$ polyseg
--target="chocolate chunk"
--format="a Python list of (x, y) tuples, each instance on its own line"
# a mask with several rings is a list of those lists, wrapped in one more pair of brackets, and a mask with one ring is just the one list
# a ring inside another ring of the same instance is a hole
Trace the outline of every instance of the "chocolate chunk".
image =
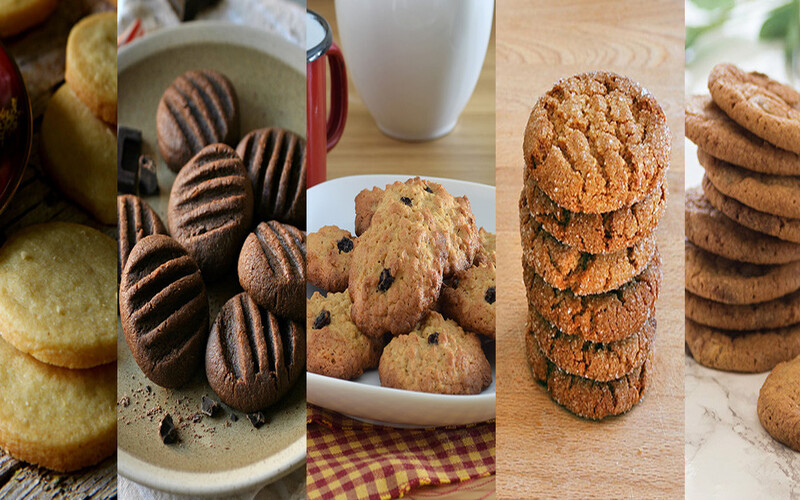
[(135, 194), (138, 180), (137, 176), (137, 172), (132, 172), (118, 169), (117, 176), (117, 185), (118, 193), (127, 194)]
[(172, 444), (178, 441), (178, 432), (175, 426), (171, 415), (166, 414), (160, 423), (159, 428), (159, 434), (161, 439), (164, 444)]
[(400, 199), (404, 204), (408, 206), (412, 206), (412, 201), (410, 198), (406, 197), (401, 197)]
[(181, 22), (189, 21), (194, 19), (201, 10), (216, 3), (216, 0), (169, 0), (170, 4)]
[(238, 417), (235, 413), (231, 413), (230, 416), (230, 420), (233, 422), (237, 422), (239, 418)]
[(248, 413), (247, 416), (248, 419), (255, 428), (259, 428), (266, 423), (266, 417), (263, 412), (258, 411), (260, 412)]
[(202, 413), (210, 417), (215, 417), (219, 410), (221, 406), (217, 402), (205, 396), (202, 396), (201, 403), (201, 409)]
[(486, 302), (490, 304), (493, 304), (496, 300), (496, 292), (495, 287), (489, 287), (486, 292), (484, 297)]
[(149, 395), (152, 391), (152, 390), (151, 386), (147, 385), (146, 387), (145, 385), (145, 390)]
[(428, 343), (438, 345), (438, 342), (439, 332), (434, 332), (433, 334), (429, 335), (428, 339)]
[(313, 329), (320, 329), (330, 324), (330, 312), (326, 310), (322, 310), (315, 319), (313, 326)]
[(428, 186), (426, 186), (425, 189), (425, 191), (429, 193), (433, 193), (433, 190)]
[(156, 170), (156, 165), (153, 159), (147, 155), (141, 155), (139, 158), (139, 174), (138, 187), (140, 195), (145, 196), (151, 196), (159, 193), (159, 188)]
[(391, 274), (390, 270), (385, 268), (381, 273), (378, 285), (378, 291), (387, 291), (391, 286), (393, 284), (394, 278)]
[(350, 238), (344, 237), (337, 242), (337, 247), (340, 253), (348, 253), (353, 250), (354, 246), (353, 242)]
[(141, 131), (126, 127), (120, 126), (118, 129), (118, 155), (117, 159), (118, 165), (118, 171), (136, 172), (138, 169), (138, 161), (141, 153), (142, 141)]

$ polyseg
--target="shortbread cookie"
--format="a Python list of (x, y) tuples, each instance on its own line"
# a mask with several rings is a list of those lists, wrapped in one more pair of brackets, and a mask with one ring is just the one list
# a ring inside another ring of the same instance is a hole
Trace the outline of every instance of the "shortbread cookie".
[(651, 350), (645, 362), (638, 368), (621, 378), (608, 382), (599, 382), (566, 373), (549, 361), (540, 348), (537, 341), (532, 334), (526, 332), (526, 352), (528, 361), (535, 379), (546, 386), (550, 397), (569, 411), (581, 417), (594, 420), (600, 420), (610, 416), (620, 415), (628, 411), (641, 401), (649, 384), (652, 369), (653, 351)]
[(728, 331), (700, 325), (687, 318), (685, 322), (685, 333), (686, 343), (691, 354), (698, 363), (708, 367), (726, 371), (757, 373), (771, 370), (779, 363), (793, 359), (800, 354), (800, 324), (777, 329), (767, 329), (744, 331)]
[(479, 230), (480, 247), (477, 254), (475, 260), (476, 265), (484, 263), (491, 263), (496, 265), (496, 235), (487, 231), (482, 227)]
[(15, 347), (46, 363), (72, 368), (86, 368), (114, 361), (116, 356), (115, 288), (116, 256), (114, 240), (89, 227), (63, 222), (51, 222), (25, 228), (12, 235), (0, 250), (0, 334)]
[(800, 93), (791, 87), (771, 79), (766, 75), (756, 72), (746, 73), (732, 64), (717, 64), (709, 74), (708, 87), (714, 101), (726, 114), (740, 125), (754, 134), (779, 147), (800, 154)]
[(108, 123), (117, 124), (117, 12), (104, 12), (85, 17), (72, 28), (67, 41), (66, 56), (65, 79), (75, 93), (97, 117)]
[(68, 85), (62, 85), (50, 99), (41, 124), (41, 152), (44, 169), (66, 195), (87, 210), (103, 224), (116, 224), (116, 164), (117, 144), (115, 132), (105, 123), (93, 115), (90, 109), (79, 99)]
[(330, 225), (321, 227), (318, 231), (308, 234), (308, 249), (307, 278), (309, 283), (330, 292), (341, 292), (347, 289), (351, 257), (358, 240), (349, 231)]
[(551, 287), (529, 267), (523, 263), (524, 278), (528, 297), (529, 306), (536, 308), (543, 318), (567, 335), (574, 335), (593, 342), (612, 342), (622, 340), (640, 331), (647, 319), (653, 315), (662, 280), (661, 259), (657, 249), (652, 260), (642, 273), (618, 289), (602, 294), (583, 296), (577, 296), (569, 290), (559, 290)]
[(239, 129), (239, 111), (238, 99), (233, 86), (225, 76), (213, 70), (188, 71), (174, 80), (162, 97), (157, 110), (156, 123), (159, 152), (169, 168), (178, 173), (186, 163), (206, 146), (217, 143), (222, 143), (233, 146), (238, 139)]
[(797, 451), (800, 451), (800, 401), (800, 356), (792, 361), (779, 364), (770, 374), (760, 390), (757, 406), (757, 411), (760, 421), (769, 434), (782, 443)]
[(800, 244), (789, 242), (751, 230), (738, 224), (716, 209), (703, 194), (700, 188), (693, 188), (686, 191), (685, 224), (686, 237), (697, 246), (714, 254), (733, 260), (758, 264), (783, 264), (800, 260)]
[(529, 313), (529, 331), (536, 339), (541, 350), (548, 359), (566, 373), (602, 382), (607, 382), (620, 378), (638, 368), (644, 363), (651, 348), (656, 335), (656, 320), (654, 316), (647, 320), (641, 330), (629, 337), (615, 342), (603, 343), (590, 342), (576, 336), (566, 335), (544, 319), (534, 308)]
[(705, 251), (685, 240), (685, 288), (700, 297), (727, 304), (751, 304), (773, 300), (800, 289), (800, 261), (779, 265), (759, 265), (733, 261)]
[(58, 0), (0, 0), (0, 37), (7, 38), (22, 32), (44, 21), (55, 9), (58, 4)]
[(118, 269), (120, 276), (131, 250), (136, 243), (145, 237), (154, 234), (167, 234), (166, 228), (157, 213), (143, 200), (136, 195), (125, 195), (117, 196), (117, 206), (118, 222), (117, 226), (118, 236)]
[(660, 184), (669, 165), (670, 151), (670, 134), (665, 114), (653, 96), (636, 83), (625, 77), (609, 72), (583, 73), (560, 80), (538, 100), (531, 113), (526, 127), (523, 145), (526, 167), (536, 182), (549, 198), (562, 207), (574, 212), (603, 213), (629, 206), (643, 198)]
[(687, 317), (700, 324), (719, 329), (739, 331), (743, 330), (772, 329), (784, 327), (800, 323), (800, 291), (769, 301), (752, 304), (733, 305), (716, 302), (698, 296), (686, 290), (685, 295), (685, 313)]
[(11, 455), (26, 462), (58, 471), (72, 471), (95, 464), (116, 452), (117, 415), (115, 411), (117, 372), (115, 363), (84, 370), (73, 370), (42, 363), (16, 349), (0, 338), (0, 411), (0, 447)]
[(709, 96), (694, 96), (687, 99), (685, 117), (685, 129), (686, 137), (714, 157), (757, 172), (779, 175), (800, 175), (800, 155), (777, 147), (740, 126), (722, 111)]
[(351, 302), (347, 291), (340, 293), (329, 293), (325, 297), (317, 292), (307, 301), (306, 320), (307, 344), (307, 368), (309, 372), (342, 379), (353, 379), (362, 375), (364, 371), (377, 367), (383, 346), (383, 340), (369, 337), (360, 333), (350, 317)]
[(458, 272), (443, 285), (439, 302), (439, 307), (442, 314), (447, 317), (453, 319), (465, 330), (495, 338), (496, 298), (496, 269), (493, 263), (476, 266)]
[(480, 340), (476, 335), (465, 331), (453, 321), (444, 319), (439, 313), (432, 312), (418, 326), (407, 335), (403, 335), (393, 338), (385, 348), (379, 363), (379, 375), (382, 386), (401, 389), (442, 394), (478, 394), (492, 383), (491, 367), (482, 349)]

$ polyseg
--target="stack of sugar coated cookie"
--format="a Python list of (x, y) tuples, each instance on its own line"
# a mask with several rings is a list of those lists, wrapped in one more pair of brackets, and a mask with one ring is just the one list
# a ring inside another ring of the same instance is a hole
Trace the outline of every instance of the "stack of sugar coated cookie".
[(611, 73), (601, 72), (576, 75), (559, 81), (538, 100), (530, 115), (524, 138), (524, 185), (519, 201), (524, 278), (530, 310), (525, 344), (534, 378), (545, 385), (552, 399), (580, 417), (597, 420), (628, 411), (641, 400), (651, 378), (656, 331), (655, 308), (663, 273), (654, 231), (666, 207), (667, 189), (666, 174), (670, 156), (670, 135), (665, 115), (653, 96), (628, 78)]
[[(495, 338), (495, 266), (494, 235), (477, 228), (467, 197), (454, 197), (440, 184), (416, 178), (361, 192), (356, 198), (355, 238), (350, 232), (335, 226), (326, 226), (309, 235), (308, 282), (328, 291), (326, 297), (316, 291), (307, 303), (308, 371), (344, 379), (358, 378), (366, 370), (378, 367), (381, 384), (388, 387), (446, 394), (478, 394), (491, 383), (491, 369), (477, 334)], [(392, 338), (386, 346), (385, 336)]]

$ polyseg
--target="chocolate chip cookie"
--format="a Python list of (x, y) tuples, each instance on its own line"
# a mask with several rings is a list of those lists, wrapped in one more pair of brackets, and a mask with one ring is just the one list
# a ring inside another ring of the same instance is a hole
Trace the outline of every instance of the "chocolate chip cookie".
[(318, 231), (308, 234), (308, 247), (307, 278), (309, 283), (329, 292), (341, 292), (347, 289), (351, 257), (358, 240), (348, 231), (332, 225), (321, 227)]
[(797, 410), (800, 405), (800, 357), (792, 361), (779, 364), (770, 374), (760, 390), (757, 407), (759, 419), (765, 429), (773, 437), (796, 451), (800, 451), (800, 414)]
[(495, 338), (496, 298), (496, 269), (493, 263), (476, 266), (458, 272), (443, 285), (439, 302), (440, 311), (447, 317), (453, 319), (465, 330)]
[(774, 300), (752, 304), (735, 305), (721, 303), (702, 298), (686, 290), (685, 295), (685, 316), (700, 324), (726, 330), (742, 330), (773, 329), (792, 325), (800, 322), (800, 290)]

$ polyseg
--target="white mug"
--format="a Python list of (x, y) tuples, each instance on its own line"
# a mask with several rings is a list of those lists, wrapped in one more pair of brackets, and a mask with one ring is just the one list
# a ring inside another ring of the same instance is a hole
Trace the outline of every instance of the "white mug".
[(344, 54), (354, 85), (381, 131), (394, 138), (410, 141), (430, 140), (446, 135), (454, 128), (476, 85), (486, 52), (493, 22), (494, 0), (335, 0), (338, 29)]

